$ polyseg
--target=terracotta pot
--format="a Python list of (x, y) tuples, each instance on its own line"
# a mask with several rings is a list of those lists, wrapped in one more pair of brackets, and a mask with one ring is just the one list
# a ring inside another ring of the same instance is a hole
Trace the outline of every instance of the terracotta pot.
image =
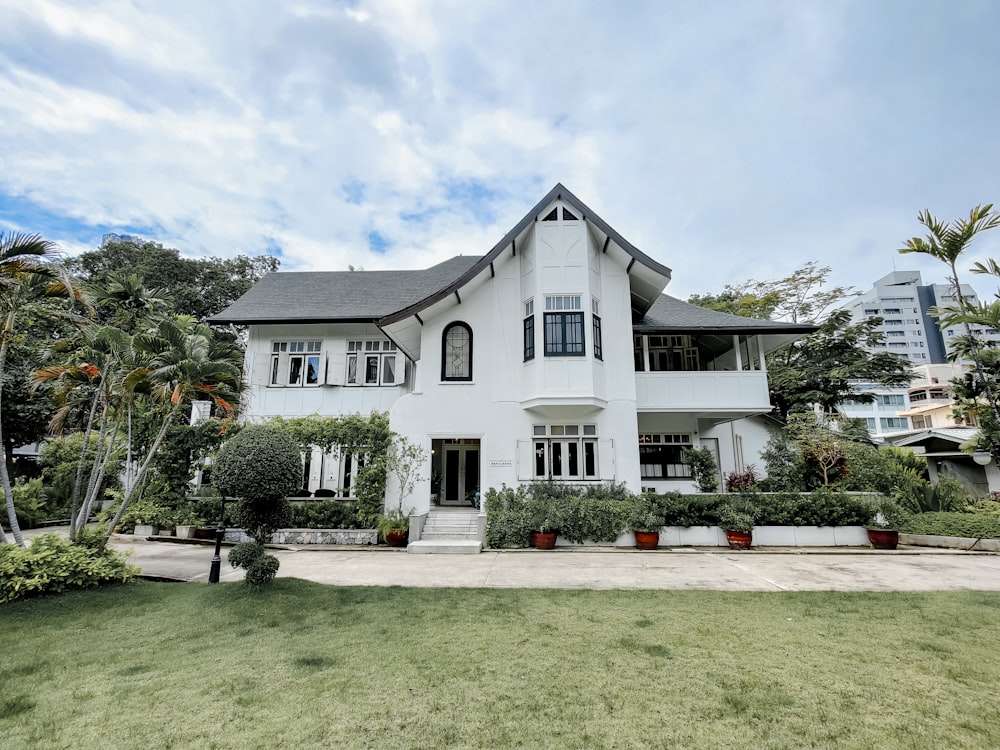
[(536, 532), (535, 541), (535, 548), (542, 550), (550, 550), (554, 548), (556, 542), (557, 534), (556, 532), (540, 532)]
[(730, 530), (725, 530), (727, 540), (731, 548), (736, 549), (750, 549), (752, 542), (752, 532), (742, 532)]
[(388, 531), (385, 535), (385, 540), (388, 546), (395, 547), (401, 547), (406, 546), (408, 538), (408, 530), (401, 530), (399, 531)]
[(644, 531), (634, 531), (635, 543), (636, 548), (640, 550), (657, 550), (659, 539), (659, 531), (650, 532)]
[(875, 549), (886, 550), (893, 550), (897, 549), (899, 532), (895, 530), (875, 528), (870, 528), (866, 530), (869, 541)]

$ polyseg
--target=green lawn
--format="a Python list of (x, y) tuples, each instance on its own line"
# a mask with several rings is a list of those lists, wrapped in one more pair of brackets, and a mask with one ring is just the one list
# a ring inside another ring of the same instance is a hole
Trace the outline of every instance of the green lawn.
[(338, 588), (279, 578), (270, 589), (256, 595), (240, 584), (137, 584), (0, 606), (0, 746), (7, 748), (364, 748), (512, 747), (595, 748), (1000, 748), (1000, 594), (975, 592), (918, 594), (651, 592)]

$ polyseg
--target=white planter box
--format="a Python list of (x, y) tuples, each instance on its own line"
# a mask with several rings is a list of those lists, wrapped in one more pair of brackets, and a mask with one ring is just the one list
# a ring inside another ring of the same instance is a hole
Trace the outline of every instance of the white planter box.
[(667, 527), (671, 530), (676, 529), (678, 537), (677, 546), (713, 546), (728, 547), (728, 542), (723, 531), (718, 526), (694, 526), (692, 527)]
[(178, 525), (176, 528), (176, 536), (179, 538), (184, 538), (189, 539), (194, 537), (196, 526), (192, 525)]
[(156, 530), (152, 525), (142, 524), (136, 524), (134, 530), (134, 535), (147, 536), (151, 536), (155, 534)]
[(900, 544), (967, 550), (996, 552), (1000, 551), (1000, 539), (982, 539), (933, 535), (899, 534), (899, 540)]

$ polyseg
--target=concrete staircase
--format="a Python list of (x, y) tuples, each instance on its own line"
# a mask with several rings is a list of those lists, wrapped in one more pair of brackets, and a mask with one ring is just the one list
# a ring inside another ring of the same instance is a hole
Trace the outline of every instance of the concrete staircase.
[(435, 508), (429, 512), (423, 524), (419, 540), (408, 544), (407, 552), (430, 554), (436, 553), (465, 554), (476, 554), (482, 551), (482, 542), (479, 529), (479, 510), (472, 508)]

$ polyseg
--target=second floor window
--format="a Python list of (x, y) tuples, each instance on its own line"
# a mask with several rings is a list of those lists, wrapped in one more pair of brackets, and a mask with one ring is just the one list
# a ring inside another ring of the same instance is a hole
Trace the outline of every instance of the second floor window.
[(584, 315), (581, 308), (581, 295), (561, 295), (559, 296), (547, 296), (545, 302), (546, 311), (544, 315), (544, 356), (583, 356), (585, 352), (584, 327)]
[(601, 323), (599, 302), (596, 298), (592, 300), (592, 317), (594, 357), (599, 360), (603, 360), (603, 352), (601, 328)]
[(526, 362), (535, 358), (535, 347), (534, 318), (533, 300), (529, 300), (524, 303), (523, 336), (523, 360)]
[(318, 385), (320, 381), (320, 363), (321, 341), (274, 341), (272, 345), (270, 377), (269, 381), (271, 385), (292, 386), (305, 386)]
[(442, 380), (449, 381), (472, 381), (472, 330), (466, 323), (457, 322), (449, 325), (445, 329), (443, 335), (442, 360)]
[(346, 384), (371, 386), (396, 384), (397, 352), (395, 344), (387, 340), (369, 340), (365, 341), (348, 341)]

